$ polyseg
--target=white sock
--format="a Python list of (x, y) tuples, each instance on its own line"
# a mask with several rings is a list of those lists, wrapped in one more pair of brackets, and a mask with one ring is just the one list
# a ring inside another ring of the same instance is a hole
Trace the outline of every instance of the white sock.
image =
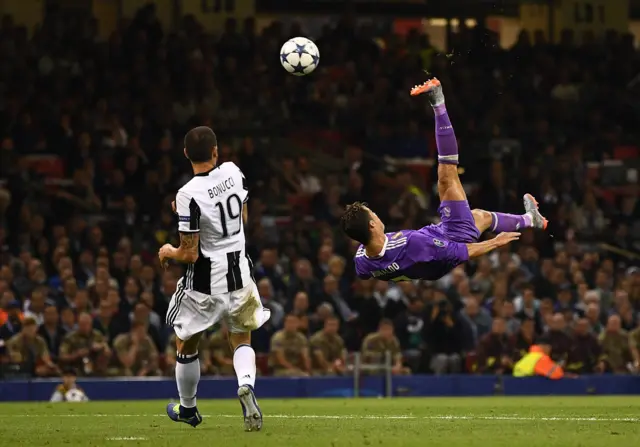
[(180, 398), (180, 404), (186, 408), (192, 408), (196, 406), (196, 399), (197, 389), (201, 374), (198, 354), (185, 355), (178, 354), (176, 360), (176, 366), (175, 371), (177, 386)]
[(255, 352), (252, 347), (246, 344), (240, 344), (235, 350), (233, 357), (233, 364), (238, 380), (238, 386), (246, 385), (255, 386), (256, 369)]

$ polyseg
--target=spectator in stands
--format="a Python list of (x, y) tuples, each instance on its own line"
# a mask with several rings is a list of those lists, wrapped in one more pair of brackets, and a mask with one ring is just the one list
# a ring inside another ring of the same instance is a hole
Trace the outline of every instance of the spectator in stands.
[(23, 322), (21, 331), (9, 339), (6, 345), (10, 360), (14, 363), (21, 364), (36, 376), (41, 377), (45, 377), (59, 374), (59, 368), (51, 359), (45, 340), (37, 334), (38, 328), (36, 321), (30, 317), (26, 317)]
[(71, 307), (63, 307), (60, 311), (60, 324), (62, 328), (65, 332), (67, 334), (76, 330), (77, 326), (76, 315)]
[(519, 330), (514, 334), (512, 334), (510, 341), (513, 351), (512, 358), (514, 361), (518, 361), (528, 353), (530, 348), (534, 344), (535, 336), (535, 322), (531, 319), (526, 319), (521, 322)]
[(351, 288), (351, 282), (349, 278), (345, 275), (346, 263), (345, 259), (341, 256), (335, 255), (329, 259), (328, 266), (329, 268), (328, 273), (333, 276), (337, 280), (338, 284), (338, 288), (341, 296), (346, 297), (350, 296)]
[(104, 375), (111, 357), (111, 351), (107, 343), (107, 339), (98, 331), (93, 328), (93, 321), (89, 314), (83, 313), (78, 316), (78, 328), (66, 335), (60, 346), (59, 357), (61, 363), (68, 367), (76, 368), (81, 374), (86, 376), (95, 375)]
[(339, 320), (334, 316), (330, 316), (324, 320), (324, 325), (323, 329), (313, 334), (309, 341), (311, 353), (313, 375), (340, 375), (345, 372), (346, 364), (346, 351), (344, 342), (342, 338), (339, 334)]
[(635, 329), (629, 333), (629, 346), (633, 361), (633, 367), (635, 371), (640, 371), (640, 326)]
[(412, 366), (412, 370), (416, 371), (419, 369), (420, 359), (425, 348), (425, 343), (423, 339), (423, 332), (425, 325), (424, 301), (419, 297), (415, 297), (410, 299), (407, 305), (407, 309), (399, 313), (394, 320), (394, 329), (402, 350), (406, 363)]
[(308, 159), (305, 157), (299, 157), (297, 161), (298, 183), (300, 185), (300, 189), (302, 193), (311, 197), (317, 193), (321, 191), (321, 186), (320, 182), (317, 177), (310, 172), (310, 167)]
[(72, 307), (77, 316), (82, 313), (86, 313), (90, 314), (93, 313), (93, 308), (89, 296), (88, 290), (84, 289), (79, 289), (76, 293), (73, 300)]
[(324, 302), (317, 307), (315, 314), (314, 312), (310, 317), (309, 330), (312, 335), (324, 328), (325, 321), (330, 318), (336, 317), (333, 307), (331, 304), (332, 303)]
[(23, 315), (21, 311), (21, 305), (19, 301), (12, 298), (14, 293), (7, 291), (4, 294), (6, 304), (4, 308), (6, 315), (4, 324), (0, 328), (0, 340), (7, 340), (17, 334), (21, 331)]
[(498, 316), (502, 318), (505, 322), (506, 328), (506, 333), (509, 335), (517, 333), (521, 325), (521, 321), (515, 317), (515, 308), (512, 301), (504, 301), (499, 312)]
[(269, 279), (273, 288), (273, 297), (277, 299), (285, 294), (286, 288), (285, 283), (283, 278), (284, 274), (283, 267), (278, 263), (279, 259), (278, 250), (274, 247), (266, 247), (261, 252), (259, 262), (256, 264), (255, 269), (256, 278), (259, 280), (265, 277)]
[(75, 295), (77, 294), (78, 288), (76, 280), (73, 278), (69, 278), (63, 282), (62, 291), (58, 299), (58, 304), (59, 308), (66, 307), (73, 307), (74, 303)]
[(315, 265), (314, 273), (316, 277), (320, 278), (324, 278), (329, 272), (329, 263), (330, 259), (334, 256), (334, 249), (333, 244), (322, 244), (318, 250)]
[(306, 292), (310, 300), (310, 307), (315, 308), (319, 303), (321, 292), (321, 288), (318, 280), (313, 277), (313, 272), (311, 264), (307, 259), (300, 259), (295, 264), (294, 274), (292, 276), (289, 282), (287, 297), (291, 300), (297, 292), (302, 291)]
[(270, 365), (275, 376), (288, 376), (292, 377), (307, 376), (310, 374), (311, 368), (307, 337), (298, 331), (299, 321), (297, 315), (289, 314), (285, 317), (284, 324), (284, 328), (273, 335), (271, 339), (270, 356)]
[(47, 304), (44, 310), (43, 322), (38, 329), (38, 335), (44, 339), (51, 357), (52, 361), (57, 362), (58, 360), (60, 346), (66, 334), (65, 330), (60, 326), (59, 317), (59, 313), (57, 307), (52, 304)]
[(605, 227), (606, 223), (602, 209), (598, 208), (597, 200), (595, 194), (592, 192), (586, 192), (582, 199), (582, 205), (574, 207), (572, 219), (572, 222), (575, 229), (586, 235), (592, 236), (602, 231)]
[(123, 319), (117, 317), (117, 305), (108, 299), (105, 299), (100, 301), (96, 314), (93, 320), (93, 328), (100, 332), (108, 341), (109, 344), (112, 344), (114, 338), (118, 335), (127, 331), (129, 326), (128, 321), (123, 321)]
[(309, 316), (310, 318), (309, 299), (307, 293), (302, 291), (296, 293), (293, 300), (293, 307), (291, 313), (298, 317), (298, 329), (301, 333), (305, 335), (309, 334)]
[(46, 302), (45, 290), (47, 289), (41, 288), (37, 288), (32, 291), (30, 299), (25, 301), (24, 306), (24, 316), (33, 318), (36, 321), (37, 325), (42, 325), (44, 318), (44, 310), (46, 305), (45, 300)]
[(430, 369), (436, 374), (457, 373), (461, 371), (462, 367), (462, 363), (463, 339), (465, 330), (462, 321), (454, 315), (452, 304), (445, 299), (434, 303), (431, 308), (430, 313), (430, 320), (425, 327), (425, 337), (431, 353)]
[(285, 316), (285, 312), (282, 304), (275, 300), (274, 290), (271, 281), (268, 277), (264, 277), (257, 282), (258, 290), (263, 306), (271, 311), (271, 316), (268, 323), (275, 328), (280, 328)]
[(592, 331), (598, 337), (604, 330), (604, 325), (602, 324), (601, 315), (600, 305), (596, 302), (591, 302), (587, 307), (585, 312), (585, 316), (589, 323)]
[(132, 327), (134, 323), (142, 323), (147, 329), (148, 334), (154, 343), (158, 352), (162, 352), (164, 349), (164, 345), (162, 337), (157, 327), (151, 324), (151, 310), (148, 305), (143, 302), (138, 302), (134, 308), (130, 315), (130, 323)]
[(536, 325), (536, 333), (542, 333), (542, 323), (539, 309), (540, 301), (536, 298), (533, 285), (527, 284), (522, 287), (522, 296), (514, 298), (514, 306), (516, 310), (516, 317), (521, 320), (528, 319), (532, 319)]
[(506, 374), (510, 374), (514, 364), (512, 357), (512, 348), (509, 343), (509, 339), (507, 334), (505, 321), (501, 318), (495, 318), (492, 325), (491, 332), (483, 336), (478, 344), (477, 355), (477, 373)]
[(491, 315), (488, 310), (481, 306), (477, 298), (473, 296), (465, 299), (465, 306), (462, 312), (462, 316), (467, 320), (473, 331), (475, 343), (476, 343), (486, 334), (491, 330), (492, 322)]
[(120, 307), (118, 311), (123, 313), (128, 314), (132, 311), (138, 301), (140, 292), (140, 287), (138, 281), (133, 277), (131, 276), (126, 279), (124, 290), (124, 293), (120, 302)]
[(482, 294), (484, 295), (488, 294), (493, 287), (494, 298), (505, 299), (507, 298), (507, 285), (505, 281), (501, 281), (499, 285), (494, 279), (491, 263), (488, 257), (483, 257), (478, 260), (478, 265), (475, 273), (472, 279), (472, 284), (477, 287)]
[(382, 319), (379, 324), (378, 331), (370, 334), (365, 337), (362, 343), (361, 353), (363, 363), (373, 366), (370, 370), (379, 374), (384, 373), (387, 360), (390, 362), (391, 372), (396, 375), (403, 374), (408, 374), (412, 371), (403, 365), (403, 357), (399, 341), (394, 334), (393, 321), (386, 319)]
[(565, 283), (560, 285), (555, 308), (556, 311), (565, 314), (567, 311), (572, 317), (575, 311), (573, 300), (572, 286), (568, 283)]
[(130, 376), (138, 376), (138, 377), (159, 375), (158, 362), (158, 351), (152, 339), (148, 334), (146, 325), (140, 321), (133, 321), (130, 332), (118, 335), (114, 340), (113, 345), (119, 368), (119, 375)]
[(234, 376), (235, 374), (233, 364), (233, 356), (228, 339), (228, 328), (226, 324), (222, 323), (219, 329), (211, 335), (208, 342), (207, 351), (211, 353), (209, 355), (212, 360), (211, 365), (214, 371), (223, 376)]
[(621, 327), (621, 321), (618, 315), (613, 315), (608, 318), (605, 330), (600, 336), (600, 343), (602, 347), (602, 353), (604, 362), (606, 363), (607, 371), (620, 374), (629, 372), (628, 365), (632, 364), (633, 360), (630, 348), (628, 335)]
[(601, 358), (601, 348), (597, 338), (590, 332), (589, 323), (585, 318), (581, 318), (576, 323), (573, 329), (572, 342), (568, 355), (565, 370), (572, 373), (580, 375), (585, 374), (591, 374), (595, 372), (603, 373), (606, 367)]
[(357, 313), (352, 310), (346, 296), (343, 296), (339, 289), (339, 285), (337, 279), (332, 275), (325, 275), (323, 282), (323, 295), (321, 301), (331, 303), (337, 315), (343, 323), (348, 323), (353, 321), (358, 317)]
[(571, 338), (567, 333), (566, 321), (563, 315), (559, 313), (556, 313), (551, 317), (549, 329), (547, 332), (547, 338), (552, 349), (551, 356), (554, 361), (562, 365), (566, 365), (567, 358), (571, 347)]
[(160, 316), (153, 310), (155, 302), (154, 294), (149, 291), (143, 291), (140, 296), (140, 303), (144, 304), (147, 308), (149, 312), (148, 319), (150, 325), (154, 327), (158, 331), (162, 330), (163, 322)]

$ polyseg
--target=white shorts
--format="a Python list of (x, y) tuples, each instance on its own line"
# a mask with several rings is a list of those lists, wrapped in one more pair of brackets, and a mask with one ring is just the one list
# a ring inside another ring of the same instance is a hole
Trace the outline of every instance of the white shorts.
[(256, 285), (252, 282), (246, 286), (236, 291), (214, 295), (208, 295), (194, 291), (185, 291), (183, 278), (178, 283), (177, 289), (170, 301), (166, 319), (168, 325), (172, 325), (177, 337), (184, 341), (223, 320), (227, 323), (230, 333), (243, 333), (250, 332), (259, 328), (270, 318), (270, 310), (263, 308)]

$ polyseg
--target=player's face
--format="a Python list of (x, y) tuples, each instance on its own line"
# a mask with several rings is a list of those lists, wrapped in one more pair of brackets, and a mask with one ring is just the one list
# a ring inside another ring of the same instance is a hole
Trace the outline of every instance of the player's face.
[(385, 225), (384, 224), (380, 219), (377, 214), (370, 209), (366, 208), (370, 215), (371, 219), (371, 231), (375, 234), (380, 233), (384, 233), (385, 229)]

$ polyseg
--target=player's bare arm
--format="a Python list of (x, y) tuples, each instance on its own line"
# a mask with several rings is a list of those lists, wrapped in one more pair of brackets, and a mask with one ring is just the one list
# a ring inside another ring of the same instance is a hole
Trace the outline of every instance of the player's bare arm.
[(246, 224), (248, 220), (248, 207), (246, 203), (243, 206), (242, 213), (243, 223)]
[(159, 252), (159, 257), (161, 264), (165, 268), (169, 259), (184, 263), (194, 263), (197, 261), (198, 257), (199, 233), (180, 233), (180, 243), (179, 247), (174, 247), (170, 244), (166, 244), (162, 246)]
[(494, 250), (495, 249), (508, 244), (519, 239), (521, 234), (517, 232), (505, 232), (499, 234), (494, 238), (483, 242), (466, 244), (468, 250), (469, 258), (479, 257)]

